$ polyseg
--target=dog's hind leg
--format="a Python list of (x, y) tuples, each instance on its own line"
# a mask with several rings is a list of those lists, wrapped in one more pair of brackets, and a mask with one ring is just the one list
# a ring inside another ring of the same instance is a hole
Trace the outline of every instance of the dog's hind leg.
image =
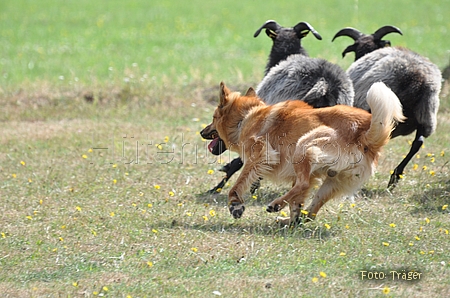
[(310, 205), (307, 209), (304, 216), (306, 221), (314, 220), (318, 212), (323, 205), (331, 199), (340, 195), (342, 193), (337, 185), (339, 183), (335, 181), (334, 182), (333, 178), (327, 178), (317, 192), (313, 200)]

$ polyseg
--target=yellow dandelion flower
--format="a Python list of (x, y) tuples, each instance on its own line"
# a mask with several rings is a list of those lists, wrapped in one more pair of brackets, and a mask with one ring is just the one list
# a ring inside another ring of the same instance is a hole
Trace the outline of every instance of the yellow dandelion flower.
[(329, 224), (325, 223), (324, 226), (328, 229), (332, 228), (331, 227)]
[(95, 230), (91, 229), (91, 233), (95, 236), (97, 236), (97, 234)]
[(12, 175), (13, 178), (16, 178), (17, 176), (14, 172)]
[(43, 200), (41, 198), (39, 201), (40, 206), (41, 205), (43, 204)]
[(427, 166), (424, 165), (422, 168), (422, 170), (426, 171), (427, 170)]
[(349, 229), (349, 225), (348, 224), (344, 226), (346, 227), (344, 228)]
[(399, 177), (399, 179), (404, 179), (404, 175), (402, 174), (400, 174)]
[(96, 296), (99, 294), (97, 291), (93, 291), (93, 295)]
[(80, 210), (82, 210), (80, 206), (76, 206), (76, 210), (80, 212), (82, 211)]
[(180, 208), (181, 207), (183, 206), (183, 203), (181, 202), (177, 204)]
[(216, 214), (215, 210), (210, 210), (209, 213), (211, 217), (214, 217)]
[(62, 225), (61, 228), (62, 229), (66, 229), (66, 225)]
[[(158, 185), (154, 185), (154, 188), (158, 190), (160, 189), (160, 186)], [(143, 193), (142, 194), (143, 196)]]
[(420, 159), (420, 154), (417, 154), (416, 157), (418, 159)]
[(255, 200), (257, 200), (258, 196), (257, 198), (257, 195), (253, 195), (252, 198)]
[(449, 232), (446, 228), (444, 231), (445, 231), (445, 235), (446, 233), (448, 236)]
[(222, 188), (217, 188), (216, 192), (220, 193), (222, 190)]
[(426, 253), (424, 251), (420, 251), (420, 254), (424, 255)]
[(117, 167), (117, 164), (113, 164), (112, 167), (115, 168)]
[(414, 245), (413, 242), (409, 242), (409, 246), (413, 246)]
[(351, 206), (349, 207), (353, 208), (357, 205), (354, 203), (353, 203), (349, 205)]
[(426, 157), (427, 156), (428, 157), (432, 157), (434, 155), (431, 153), (427, 153)]
[(434, 163), (435, 161), (435, 157), (432, 157), (430, 160), (431, 163)]
[(280, 215), (284, 217), (287, 217), (288, 216), (286, 212), (284, 211), (280, 211)]
[(383, 242), (382, 243), (384, 246), (388, 246), (391, 245), (387, 242)]
[(426, 188), (430, 188), (432, 186), (430, 184), (426, 184), (425, 186)]
[(114, 212), (110, 212), (110, 216), (113, 217), (115, 216), (115, 213)]
[(149, 207), (147, 208), (152, 208), (154, 206), (150, 203), (149, 202), (147, 206)]
[(20, 163), (23, 167), (24, 166), (27, 164), (23, 161), (20, 161)]
[(164, 143), (168, 143), (169, 141), (169, 137), (167, 136), (165, 136), (164, 141)]
[(152, 232), (155, 234), (159, 233), (158, 232), (158, 230), (154, 229), (152, 229)]
[(59, 237), (59, 241), (61, 241), (61, 242), (65, 240), (61, 237)]
[(448, 207), (447, 203), (446, 205), (444, 205), (442, 206), (442, 210), (446, 210)]
[(87, 159), (89, 157), (85, 154), (83, 154), (82, 157), (83, 159)]
[(317, 277), (313, 277), (312, 280), (313, 283), (317, 283), (318, 282), (318, 278)]
[(33, 181), (30, 177), (28, 180), (29, 184), (30, 183)]
[(426, 218), (425, 217), (425, 221), (428, 225), (430, 223), (430, 219)]
[(346, 256), (346, 253), (344, 252), (342, 252), (338, 255), (342, 256)]
[(205, 215), (203, 216), (202, 217), (204, 221), (208, 221), (208, 217)]
[(190, 217), (192, 216), (192, 213), (188, 212), (186, 212), (186, 215)]
[(101, 289), (103, 289), (103, 291), (107, 292), (109, 290), (108, 287), (105, 286)]
[(195, 253), (199, 250), (195, 247), (192, 247), (191, 250)]
[(326, 273), (321, 271), (320, 273), (319, 271), (319, 275), (324, 278), (328, 276), (327, 275)]
[(310, 213), (306, 210), (301, 210), (301, 213), (305, 215), (308, 215)]
[(169, 196), (173, 197), (175, 194), (173, 191), (169, 191), (168, 195), (169, 193)]
[(74, 282), (71, 284), (75, 287), (77, 287), (78, 286), (78, 282)]
[(419, 166), (417, 165), (419, 164), (413, 164), (413, 170), (417, 170)]
[(53, 248), (52, 251), (52, 252), (56, 252), (57, 250), (57, 248)]
[(207, 171), (207, 175), (208, 174), (210, 175), (214, 173), (214, 170), (210, 169)]
[(91, 148), (87, 150), (89, 151), (87, 152), (92, 153), (93, 151), (93, 149)]
[(420, 241), (420, 237), (416, 236), (415, 235), (415, 239), (418, 241)]
[(163, 148), (161, 144), (156, 144), (155, 146), (160, 150), (164, 149)]
[(384, 287), (382, 291), (384, 295), (385, 293), (386, 295), (390, 293), (390, 288), (386, 286), (387, 287)]
[(422, 232), (423, 231), (423, 227), (421, 227), (423, 226), (419, 227), (419, 231)]
[(396, 227), (396, 224), (394, 223), (392, 223), (388, 225), (391, 227), (394, 228)]
[(390, 170), (390, 171), (391, 176), (394, 172), (393, 170)]
[(117, 179), (113, 179), (113, 184), (117, 184)]
[(153, 263), (150, 261), (148, 261), (147, 264), (148, 267), (153, 267)]
[(443, 149), (440, 153), (441, 158), (442, 157), (445, 156), (445, 153)]
[(434, 254), (435, 251), (434, 250), (430, 250), (428, 253), (430, 254)]
[(431, 176), (435, 176), (435, 171), (431, 170), (430, 169), (429, 173)]
[(2, 238), (6, 238), (6, 234), (2, 232), (1, 234)]

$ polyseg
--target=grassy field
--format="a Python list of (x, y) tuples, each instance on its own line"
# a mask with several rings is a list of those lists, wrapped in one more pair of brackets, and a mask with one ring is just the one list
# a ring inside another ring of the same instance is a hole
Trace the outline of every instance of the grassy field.
[(326, 205), (313, 223), (295, 229), (281, 228), (275, 224), (275, 215), (265, 212), (265, 205), (288, 189), (288, 185), (277, 185), (265, 180), (255, 196), (248, 195), (246, 212), (241, 220), (234, 220), (228, 212), (226, 187), (222, 193), (210, 196), (204, 193), (221, 179), (220, 166), (234, 156), (211, 157), (198, 133), (210, 121), (216, 102), (219, 82), (223, 80), (235, 90), (244, 91), (261, 80), (271, 42), (264, 34), (254, 39), (252, 34), (268, 19), (274, 19), (284, 26), (292, 26), (303, 20), (311, 23), (324, 38), (320, 42), (309, 36), (302, 42), (312, 56), (325, 58), (346, 68), (354, 60), (351, 55), (342, 60), (341, 53), (351, 40), (343, 37), (331, 43), (333, 35), (343, 27), (352, 26), (369, 33), (388, 23), (402, 28), (403, 36), (393, 34), (388, 37), (394, 45), (406, 46), (428, 57), (442, 69), (449, 64), (450, 37), (446, 12), (450, 11), (450, 1), (356, 1), (273, 2), (241, 1), (49, 1), (21, 1), (0, 2), (0, 178), (0, 292), (3, 297), (197, 297), (201, 296), (248, 297), (382, 297), (444, 297), (450, 295), (450, 207), (450, 134), (450, 106), (447, 87), (442, 94), (437, 131), (426, 140), (424, 147), (408, 166), (404, 177), (392, 192), (386, 190), (390, 172), (408, 151), (413, 135), (392, 140), (384, 150), (377, 172), (353, 201), (338, 199)]

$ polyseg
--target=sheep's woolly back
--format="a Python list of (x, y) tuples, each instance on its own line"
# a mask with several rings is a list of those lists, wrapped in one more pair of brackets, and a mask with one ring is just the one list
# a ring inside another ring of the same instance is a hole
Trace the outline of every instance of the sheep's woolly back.
[(339, 66), (322, 59), (314, 58), (310, 58), (300, 54), (291, 55), (285, 60), (273, 67), (258, 86), (256, 90), (257, 95), (267, 104), (273, 104), (287, 100), (297, 99), (302, 100), (315, 107), (320, 107), (333, 106), (337, 104), (353, 105), (354, 93), (352, 83), (347, 74)]
[(355, 93), (355, 97), (354, 106), (369, 110), (369, 106), (366, 100), (366, 94), (370, 87), (376, 82), (384, 82), (397, 96), (403, 106), (403, 112), (407, 119), (405, 125), (401, 125), (397, 127), (393, 135), (394, 137), (398, 135), (406, 135), (415, 130), (418, 124), (422, 126), (424, 130), (423, 135), (426, 137), (432, 134), (436, 127), (437, 112), (439, 107), (439, 96), (441, 85), (441, 74), (439, 68), (427, 59), (407, 49), (401, 48), (388, 47), (369, 53), (353, 63), (347, 71), (350, 78), (353, 82)]

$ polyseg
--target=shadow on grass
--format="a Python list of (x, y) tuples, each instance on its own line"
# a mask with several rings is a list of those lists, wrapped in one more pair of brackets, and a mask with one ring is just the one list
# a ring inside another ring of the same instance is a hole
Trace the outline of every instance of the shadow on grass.
[(434, 183), (432, 187), (426, 189), (422, 192), (417, 194), (413, 194), (409, 199), (411, 201), (417, 203), (413, 209), (411, 209), (411, 214), (418, 214), (422, 213), (433, 214), (445, 212), (445, 213), (449, 212), (443, 210), (443, 205), (450, 205), (450, 179), (442, 179), (440, 182)]

